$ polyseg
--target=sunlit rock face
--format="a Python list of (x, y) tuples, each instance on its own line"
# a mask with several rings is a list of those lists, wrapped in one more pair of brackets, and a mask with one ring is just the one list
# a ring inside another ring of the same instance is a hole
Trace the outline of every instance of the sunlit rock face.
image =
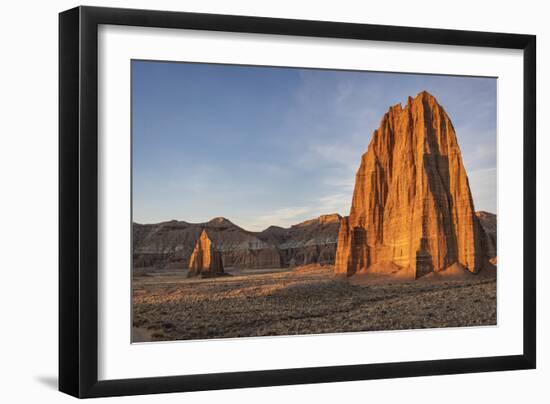
[(356, 176), (354, 192), (349, 217), (342, 220), (339, 232), (335, 268), (337, 274), (348, 275), (373, 272), (398, 272), (414, 279), (431, 272), (442, 270), (456, 263), (472, 272), (478, 272), (485, 264), (487, 257), (482, 240), (486, 237), (475, 213), (467, 175), (464, 168), (454, 128), (447, 114), (432, 95), (422, 91), (414, 99), (409, 97), (405, 107), (398, 105), (391, 107), (381, 120), (379, 128), (375, 130), (367, 151), (362, 157)]
[(221, 253), (215, 249), (205, 229), (203, 230), (196, 244), (189, 261), (189, 270), (188, 275), (189, 277), (196, 276), (214, 276), (223, 274), (224, 272)]

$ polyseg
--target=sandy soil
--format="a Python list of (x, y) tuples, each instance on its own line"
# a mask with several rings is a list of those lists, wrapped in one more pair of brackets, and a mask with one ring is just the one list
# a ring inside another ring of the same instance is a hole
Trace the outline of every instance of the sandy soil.
[(133, 283), (133, 342), (281, 335), (332, 333), (358, 331), (496, 325), (496, 277), (473, 275), (456, 279), (449, 277), (435, 281), (425, 280), (409, 281), (385, 279), (360, 279), (344, 280), (333, 277), (333, 266), (310, 266), (291, 270), (228, 270), (233, 276), (210, 279), (186, 279), (186, 272), (166, 272), (135, 276)]

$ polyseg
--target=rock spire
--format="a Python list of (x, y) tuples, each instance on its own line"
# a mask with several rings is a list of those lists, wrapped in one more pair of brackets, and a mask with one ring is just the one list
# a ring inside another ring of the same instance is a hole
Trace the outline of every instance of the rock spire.
[(200, 276), (204, 277), (222, 275), (224, 272), (221, 253), (215, 249), (212, 242), (208, 236), (207, 232), (203, 229), (189, 260), (189, 270), (188, 275), (189, 277), (196, 276)]
[(397, 271), (414, 279), (431, 272), (442, 270), (456, 263), (474, 274), (485, 265), (486, 255), (482, 241), (484, 234), (475, 212), (467, 175), (463, 163), (454, 128), (448, 115), (431, 94), (423, 90), (414, 99), (409, 97), (405, 108), (399, 104), (390, 108), (381, 120), (379, 128), (374, 132), (367, 151), (362, 157), (356, 177), (350, 215), (342, 220), (339, 232), (335, 268), (337, 274), (351, 275), (364, 272), (388, 273)]

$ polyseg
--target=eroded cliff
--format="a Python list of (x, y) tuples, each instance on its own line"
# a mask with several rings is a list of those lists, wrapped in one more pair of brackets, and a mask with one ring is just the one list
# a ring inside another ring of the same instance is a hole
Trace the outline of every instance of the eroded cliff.
[(475, 274), (486, 265), (487, 255), (484, 232), (475, 213), (468, 180), (454, 128), (448, 115), (432, 95), (424, 91), (413, 98), (409, 97), (405, 108), (399, 104), (390, 108), (381, 120), (379, 128), (374, 132), (367, 151), (362, 157), (356, 176), (350, 215), (342, 221), (339, 233), (335, 273), (349, 275), (357, 273), (398, 273), (413, 278), (457, 264)]

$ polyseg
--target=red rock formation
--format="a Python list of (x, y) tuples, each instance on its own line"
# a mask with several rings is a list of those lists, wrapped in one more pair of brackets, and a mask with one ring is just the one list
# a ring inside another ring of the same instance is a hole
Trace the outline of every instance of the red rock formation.
[(196, 276), (211, 276), (222, 275), (224, 272), (221, 254), (214, 247), (205, 229), (203, 230), (191, 255), (189, 263), (189, 270), (188, 275), (189, 277)]
[(162, 270), (180, 269), (183, 261), (187, 267), (193, 250), (202, 231), (206, 229), (209, 238), (220, 252), (225, 270), (233, 268), (278, 268), (305, 265), (312, 263), (334, 264), (338, 231), (341, 218), (338, 214), (328, 214), (286, 228), (271, 226), (261, 232), (249, 232), (221, 216), (204, 223), (190, 223), (176, 220), (154, 224), (133, 224), (133, 267), (135, 271)]
[(486, 246), (485, 250), (488, 258), (490, 259), (492, 263), (496, 263), (497, 251), (497, 219), (496, 215), (488, 212), (482, 211), (478, 211), (476, 215), (484, 231), (485, 235), (484, 241)]
[(285, 267), (290, 266), (290, 267), (306, 265), (313, 263), (326, 264), (334, 264), (338, 231), (341, 216), (337, 214), (326, 214), (314, 219), (308, 220), (292, 226), (286, 229), (280, 227), (272, 226), (259, 234), (258, 237), (266, 242), (277, 246), (281, 257), (281, 264)]
[(369, 272), (369, 268), (375, 267), (381, 273), (385, 267), (394, 272), (397, 266), (412, 277), (417, 278), (427, 273), (444, 269), (456, 263), (460, 264), (471, 272), (477, 272), (483, 267), (486, 256), (482, 244), (483, 231), (475, 214), (467, 176), (462, 160), (455, 132), (449, 117), (433, 96), (426, 92), (422, 92), (414, 98), (409, 97), (406, 107), (399, 105), (391, 107), (381, 120), (380, 126), (374, 133), (367, 151), (363, 156), (357, 173), (350, 215), (341, 222), (336, 259), (336, 273), (350, 275), (359, 272)]
[(341, 220), (338, 238), (338, 244), (335, 262), (336, 273), (353, 274), (361, 270), (369, 267), (371, 263), (370, 260), (369, 249), (367, 243), (367, 231), (364, 227), (358, 226), (350, 226), (350, 217), (346, 217)]
[(210, 239), (221, 253), (225, 269), (234, 267), (239, 268), (281, 268), (281, 260), (279, 252), (276, 246), (262, 241), (257, 234), (243, 229), (224, 218), (215, 218), (207, 222), (201, 223), (190, 223), (182, 221), (172, 221), (153, 224), (133, 224), (133, 262), (134, 270), (162, 270), (179, 269), (183, 265), (188, 266), (192, 252), (201, 233), (205, 228)]

